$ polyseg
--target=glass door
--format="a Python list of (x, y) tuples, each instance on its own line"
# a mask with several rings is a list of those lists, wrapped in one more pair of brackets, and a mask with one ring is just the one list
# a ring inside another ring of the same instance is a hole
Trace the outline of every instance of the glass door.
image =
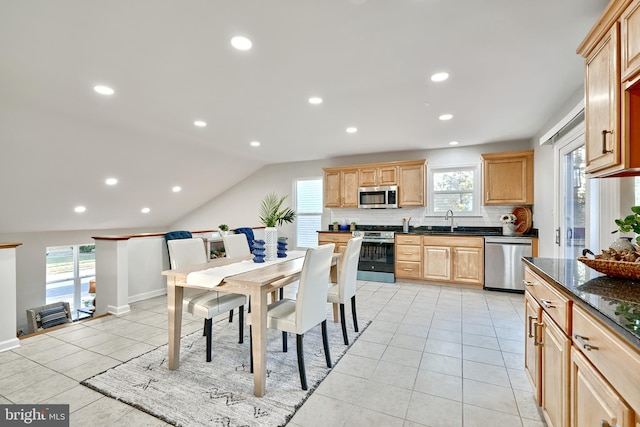
[(559, 204), (559, 226), (556, 232), (556, 242), (559, 247), (559, 257), (573, 260), (582, 254), (582, 250), (585, 246), (586, 222), (586, 190), (584, 133), (559, 149), (560, 167), (559, 175), (560, 179)]

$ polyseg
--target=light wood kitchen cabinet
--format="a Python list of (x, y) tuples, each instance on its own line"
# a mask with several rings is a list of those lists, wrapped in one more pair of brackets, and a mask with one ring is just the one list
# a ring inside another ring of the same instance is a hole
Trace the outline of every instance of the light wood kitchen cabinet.
[(395, 275), (397, 278), (420, 279), (422, 270), (422, 255), (421, 236), (417, 235), (395, 234)]
[(594, 426), (604, 426), (633, 427), (635, 414), (627, 404), (582, 354), (575, 348), (571, 348), (571, 382), (570, 386), (571, 392), (571, 406), (570, 410), (571, 416), (571, 427)]
[(538, 406), (542, 404), (541, 387), (541, 346), (539, 345), (540, 339), (538, 335), (539, 331), (538, 323), (542, 321), (542, 308), (532, 296), (526, 291), (525, 297), (525, 372), (533, 388)]
[(484, 285), (484, 239), (480, 237), (456, 236), (423, 236), (423, 279), (428, 280), (479, 285)]
[(325, 169), (324, 178), (324, 193), (325, 207), (358, 207), (358, 169)]
[(335, 244), (334, 253), (345, 253), (348, 242), (351, 238), (353, 234), (346, 232), (318, 232), (318, 245), (333, 243)]
[(538, 325), (541, 329), (541, 340), (542, 390), (542, 411), (548, 426), (553, 427), (567, 426), (569, 422), (569, 366), (571, 341), (553, 321), (543, 309), (542, 316), (542, 322)]
[(403, 207), (416, 206), (425, 206), (425, 197), (426, 189), (425, 170), (426, 162), (423, 160), (412, 163), (404, 163), (399, 166), (399, 206)]
[(640, 115), (640, 6), (640, 0), (612, 0), (576, 51), (585, 58), (585, 108), (586, 130), (586, 172), (592, 177), (616, 177), (640, 175), (640, 133), (638, 126)]
[(510, 205), (519, 204), (532, 205), (534, 201), (534, 150), (482, 154), (483, 162), (483, 205)]
[(362, 187), (389, 186), (398, 184), (397, 175), (398, 168), (394, 164), (389, 166), (359, 168), (359, 186)]

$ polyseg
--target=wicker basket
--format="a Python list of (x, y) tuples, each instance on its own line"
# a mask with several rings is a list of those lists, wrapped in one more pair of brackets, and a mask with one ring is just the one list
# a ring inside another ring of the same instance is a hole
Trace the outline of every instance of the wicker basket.
[(584, 256), (576, 258), (581, 262), (593, 269), (608, 276), (615, 277), (633, 279), (640, 279), (640, 263), (622, 261), (618, 261), (595, 259), (588, 258)]

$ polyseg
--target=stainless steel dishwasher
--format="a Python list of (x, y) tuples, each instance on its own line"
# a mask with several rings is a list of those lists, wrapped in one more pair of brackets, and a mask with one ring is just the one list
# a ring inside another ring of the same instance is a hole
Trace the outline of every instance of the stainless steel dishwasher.
[(484, 289), (517, 292), (524, 292), (524, 266), (521, 261), (521, 257), (532, 257), (532, 239), (524, 237), (506, 237), (492, 236), (490, 237), (485, 237), (485, 264), (484, 268), (485, 278)]

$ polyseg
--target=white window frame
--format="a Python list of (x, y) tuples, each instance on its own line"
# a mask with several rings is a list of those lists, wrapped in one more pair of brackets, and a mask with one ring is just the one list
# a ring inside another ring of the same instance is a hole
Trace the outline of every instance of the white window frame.
[[(95, 243), (89, 243), (85, 244), (65, 245), (53, 246), (49, 248), (64, 247), (70, 247), (72, 254), (72, 275), (69, 277), (50, 280), (45, 280), (45, 304), (61, 301), (69, 302), (72, 309), (72, 314), (73, 320), (77, 318), (78, 309), (84, 307), (83, 301), (91, 299), (88, 293), (89, 285), (89, 281), (95, 278), (95, 268), (88, 273), (82, 273), (80, 267), (80, 246), (93, 246), (95, 252)], [(73, 288), (71, 301), (63, 297), (46, 298), (46, 291), (48, 291), (50, 285), (54, 285), (67, 282), (71, 282)], [(83, 283), (88, 291), (83, 293)]]
[(442, 216), (445, 212), (435, 212), (434, 209), (435, 206), (434, 199), (436, 193), (433, 186), (435, 181), (433, 177), (435, 173), (455, 171), (465, 171), (472, 170), (474, 186), (472, 193), (472, 211), (467, 212), (455, 211), (453, 215), (460, 217), (466, 217), (481, 216), (481, 206), (482, 202), (481, 195), (481, 186), (482, 186), (480, 170), (480, 163), (469, 163), (460, 165), (449, 165), (433, 166), (427, 165), (427, 216)]
[[(317, 230), (314, 230), (314, 234), (321, 229), (323, 210), (323, 191), (324, 181), (322, 176), (317, 177), (297, 178), (294, 183), (294, 204), (297, 218), (296, 223), (296, 247), (302, 248), (313, 247), (317, 246), (317, 235), (312, 239), (310, 240), (310, 245), (303, 245), (304, 239), (300, 239), (300, 233), (299, 226), (302, 221), (299, 221), (301, 217), (318, 217), (318, 225)], [(319, 181), (320, 187), (320, 207), (318, 212), (310, 212), (302, 213), (298, 211), (298, 183), (304, 181)], [(314, 244), (311, 244), (312, 240)]]

